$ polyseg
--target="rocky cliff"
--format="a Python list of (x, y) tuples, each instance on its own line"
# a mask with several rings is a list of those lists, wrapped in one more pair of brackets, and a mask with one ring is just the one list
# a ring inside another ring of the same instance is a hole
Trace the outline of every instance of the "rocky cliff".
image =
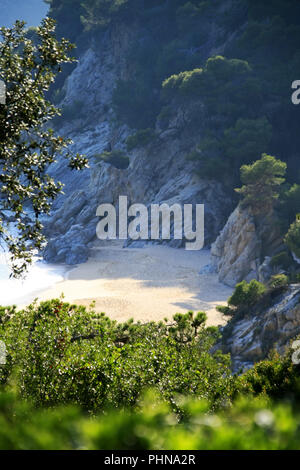
[(290, 285), (287, 290), (276, 294), (267, 299), (259, 305), (249, 309), (249, 314), (245, 315), (241, 318), (233, 318), (225, 328), (223, 332), (223, 350), (230, 353), (233, 361), (233, 370), (238, 371), (242, 368), (246, 368), (250, 367), (255, 363), (267, 357), (271, 350), (276, 350), (282, 354), (290, 344), (291, 340), (300, 334), (300, 285)]
[[(130, 61), (126, 60), (129, 50), (134, 44), (141, 32), (138, 28), (119, 27), (110, 29), (98, 39), (93, 39), (89, 48), (80, 56), (77, 66), (66, 80), (63, 91), (65, 95), (60, 106), (74, 110), (69, 117), (60, 123), (60, 133), (74, 139), (73, 150), (87, 155), (90, 160), (90, 168), (82, 172), (70, 172), (60, 160), (51, 169), (51, 173), (65, 184), (65, 195), (60, 197), (56, 203), (50, 220), (45, 221), (45, 231), (49, 241), (43, 257), (48, 261), (72, 264), (83, 262), (89, 257), (89, 249), (95, 239), (97, 222), (96, 209), (100, 203), (112, 203), (116, 205), (120, 194), (128, 196), (129, 204), (137, 202), (148, 205), (152, 203), (180, 203), (205, 204), (205, 240), (207, 245), (214, 241), (224, 224), (233, 204), (220, 183), (209, 181), (196, 174), (194, 163), (186, 160), (186, 155), (197, 142), (199, 131), (195, 132), (191, 124), (193, 112), (192, 106), (184, 108), (176, 105), (171, 109), (167, 125), (157, 122), (153, 141), (144, 146), (127, 152), (125, 144), (126, 138), (135, 131), (116, 122), (112, 106), (112, 92), (118, 80), (128, 78), (132, 72)], [(125, 150), (130, 159), (129, 168), (121, 170), (98, 159), (94, 156), (106, 150)], [(172, 245), (180, 246), (181, 241), (170, 240)]]

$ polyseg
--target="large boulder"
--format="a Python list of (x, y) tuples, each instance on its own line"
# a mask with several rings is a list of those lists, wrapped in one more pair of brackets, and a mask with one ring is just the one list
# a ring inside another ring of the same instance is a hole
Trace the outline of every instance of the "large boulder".
[(90, 225), (86, 227), (78, 224), (73, 226), (72, 226), (66, 234), (50, 239), (43, 253), (44, 259), (49, 262), (56, 263), (65, 263), (71, 265), (87, 262), (89, 254), (89, 243), (95, 236), (95, 226)]

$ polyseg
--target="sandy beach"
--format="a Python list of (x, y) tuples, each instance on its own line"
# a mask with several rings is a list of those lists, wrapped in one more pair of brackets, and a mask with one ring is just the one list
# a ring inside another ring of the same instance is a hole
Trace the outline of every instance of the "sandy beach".
[(176, 313), (185, 313), (190, 310), (197, 311), (205, 311), (208, 316), (208, 325), (221, 325), (226, 323), (226, 319), (215, 309), (216, 305), (224, 304), (233, 290), (218, 282), (216, 273), (199, 274), (200, 270), (209, 263), (209, 250), (193, 251), (188, 251), (162, 246), (150, 246), (143, 248), (123, 248), (119, 242), (110, 243), (94, 249), (89, 261), (70, 270), (66, 275), (64, 280), (43, 291), (32, 293), (19, 301), (18, 306), (23, 307), (33, 301), (37, 296), (40, 301), (58, 297), (63, 293), (66, 301), (88, 306), (95, 300), (96, 312), (104, 312), (112, 318), (121, 321), (131, 318), (143, 321), (160, 320), (166, 317), (171, 318)]

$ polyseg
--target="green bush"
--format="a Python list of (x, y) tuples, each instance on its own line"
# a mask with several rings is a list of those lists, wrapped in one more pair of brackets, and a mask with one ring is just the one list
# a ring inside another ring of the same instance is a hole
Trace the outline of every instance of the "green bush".
[(147, 146), (150, 143), (155, 139), (155, 133), (153, 129), (146, 129), (140, 130), (133, 135), (128, 137), (126, 141), (127, 150), (130, 151), (136, 148), (143, 147)]
[(237, 388), (241, 393), (245, 392), (255, 396), (263, 396), (275, 400), (289, 400), (295, 404), (299, 404), (300, 392), (300, 385), (299, 366), (293, 364), (291, 356), (294, 350), (290, 349), (283, 357), (274, 351), (269, 358), (256, 364), (250, 369), (239, 377), (237, 381)]
[(130, 3), (130, 0), (85, 0), (80, 4), (84, 10), (84, 12), (81, 17), (81, 20), (86, 30), (94, 29), (96, 28), (105, 29), (113, 20), (117, 18), (121, 15), (125, 13)]
[(216, 307), (217, 311), (218, 311), (224, 315), (228, 316), (232, 316), (234, 314), (234, 310), (228, 306), (220, 305)]
[(291, 225), (287, 234), (286, 235), (284, 240), (286, 244), (289, 248), (297, 257), (298, 258), (300, 258), (300, 216), (297, 216), (296, 221), (292, 224)]
[(269, 282), (269, 286), (273, 289), (281, 288), (286, 287), (288, 286), (289, 280), (288, 276), (287, 276), (284, 274), (279, 274), (272, 276)]
[(201, 99), (206, 106), (207, 112), (211, 115), (222, 116), (226, 116), (230, 122), (248, 115), (259, 99), (260, 95), (260, 86), (258, 81), (253, 75), (252, 70), (248, 63), (244, 61), (236, 59), (228, 59), (222, 56), (216, 56), (208, 59), (204, 67), (182, 72), (171, 76), (164, 81), (162, 85), (162, 97), (167, 100), (177, 97), (183, 100)]
[(253, 305), (260, 300), (262, 296), (266, 291), (266, 287), (261, 283), (256, 280), (251, 280), (248, 284), (245, 280), (241, 282), (236, 285), (235, 290), (231, 297), (228, 300), (228, 304), (235, 307), (240, 308), (245, 308)]
[(103, 161), (110, 164), (118, 169), (122, 169), (123, 170), (128, 168), (130, 162), (129, 157), (122, 151), (118, 150), (114, 150), (110, 152), (104, 152), (101, 154), (96, 154), (94, 155), (94, 159), (98, 160)]
[(7, 364), (0, 369), (1, 384), (14, 380), (17, 392), (22, 398), (31, 400), (35, 406), (56, 406), (69, 403), (77, 405), (91, 412), (99, 412), (109, 405), (116, 408), (135, 405), (145, 387), (154, 387), (163, 398), (173, 404), (176, 394), (190, 394), (207, 399), (215, 409), (226, 396), (230, 397), (232, 380), (229, 367), (229, 357), (217, 351), (211, 355), (210, 350), (220, 336), (217, 329), (205, 327), (206, 315), (200, 311), (196, 316), (191, 312), (185, 315), (178, 313), (170, 324), (162, 322), (144, 324), (129, 322), (119, 324), (84, 308), (64, 303), (60, 300), (54, 300), (33, 305), (22, 311), (8, 308), (1, 309), (0, 337), (5, 342), (7, 350)]

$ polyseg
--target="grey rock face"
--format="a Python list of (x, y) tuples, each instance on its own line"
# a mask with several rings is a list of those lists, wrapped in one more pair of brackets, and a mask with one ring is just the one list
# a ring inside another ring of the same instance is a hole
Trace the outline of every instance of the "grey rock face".
[(225, 351), (231, 353), (233, 361), (233, 367), (236, 372), (240, 368), (248, 367), (265, 358), (271, 350), (276, 349), (280, 354), (284, 353), (291, 340), (300, 334), (300, 285), (291, 285), (286, 292), (280, 294), (272, 301), (269, 308), (258, 311), (252, 310), (248, 315), (241, 319), (233, 320), (231, 326), (225, 327), (230, 329), (230, 334), (224, 343), (223, 348)]
[(251, 213), (250, 209), (242, 209), (240, 204), (230, 216), (225, 226), (211, 248), (211, 262), (218, 272), (220, 281), (232, 287), (243, 280), (249, 281), (255, 279), (265, 283), (275, 272), (270, 263), (271, 259), (268, 255), (279, 249), (282, 242), (280, 234), (272, 220), (261, 221), (261, 220), (256, 221)]
[(219, 274), (219, 280), (232, 287), (233, 287), (239, 282), (245, 279), (250, 280), (257, 277), (257, 273), (260, 262), (261, 242), (257, 233), (255, 223), (253, 218), (248, 210), (242, 210), (239, 205), (230, 216), (226, 224), (211, 249), (211, 258), (213, 266), (215, 266)]
[(94, 232), (95, 228), (93, 227), (88, 228), (81, 225), (72, 225), (66, 234), (50, 239), (44, 252), (44, 259), (49, 262), (60, 263), (65, 262), (66, 264), (73, 265), (87, 261), (89, 251), (87, 246), (88, 244), (94, 236)]
[[(70, 172), (61, 160), (51, 167), (52, 175), (63, 182), (65, 195), (60, 197), (49, 220), (45, 223), (45, 233), (49, 241), (43, 257), (48, 261), (57, 262), (78, 262), (87, 258), (88, 247), (92, 241), (96, 239), (96, 208), (103, 203), (113, 203), (117, 208), (120, 195), (128, 196), (128, 204), (141, 203), (147, 206), (153, 203), (205, 204), (205, 239), (206, 245), (214, 241), (231, 210), (231, 202), (224, 192), (221, 184), (201, 179), (196, 173), (194, 163), (186, 160), (186, 155), (199, 141), (199, 130), (192, 130), (192, 111), (187, 109), (174, 108), (173, 117), (163, 132), (157, 127), (157, 138), (145, 147), (136, 149), (129, 153), (130, 164), (127, 170), (120, 170), (93, 157), (108, 148), (113, 149), (126, 150), (125, 142), (127, 137), (135, 132), (122, 125), (114, 123), (111, 107), (113, 89), (119, 79), (127, 79), (133, 76), (126, 59), (128, 50), (135, 43), (138, 32), (124, 27), (104, 36), (100, 42), (87, 50), (79, 60), (77, 66), (67, 80), (65, 86), (66, 94), (62, 105), (70, 105), (80, 98), (82, 105), (80, 112), (70, 122), (64, 122), (59, 132), (74, 140), (72, 151), (86, 154), (90, 159), (90, 168), (81, 172)], [(168, 242), (173, 246), (182, 246), (182, 241), (172, 240)]]

